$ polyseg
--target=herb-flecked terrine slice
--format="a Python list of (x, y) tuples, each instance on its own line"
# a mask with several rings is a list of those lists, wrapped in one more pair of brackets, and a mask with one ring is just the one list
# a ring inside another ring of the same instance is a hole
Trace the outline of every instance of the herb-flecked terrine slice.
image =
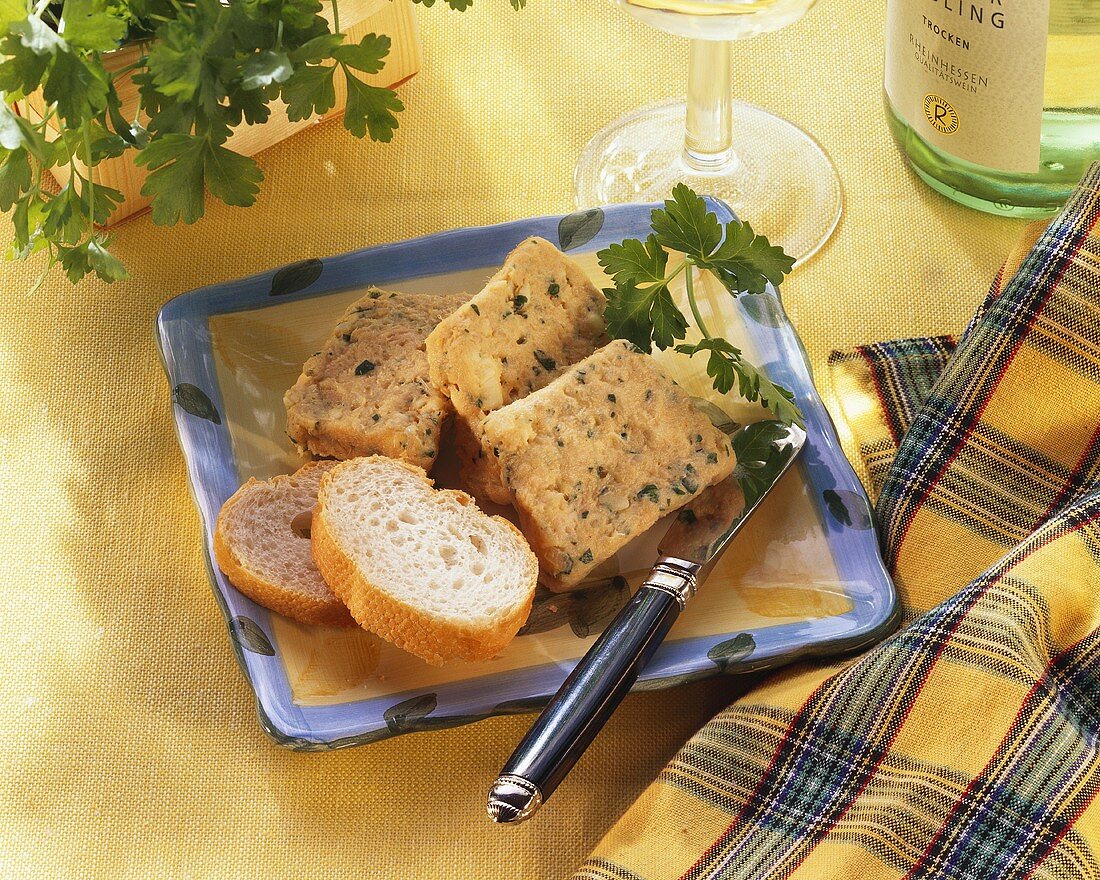
[(484, 415), (547, 385), (566, 368), (584, 358), (606, 342), (604, 317), (605, 299), (580, 265), (542, 238), (532, 237), (520, 243), (482, 290), (430, 333), (426, 344), (431, 382), (451, 399), (457, 413), (455, 439), (464, 479), (475, 494), (505, 504), (511, 499), (502, 486), (494, 462), (486, 458), (478, 441), (478, 428)]
[(482, 442), (499, 465), (501, 477), (520, 515), (522, 528), (540, 562), (543, 583), (559, 592), (577, 587), (594, 568), (667, 513), (689, 502), (706, 487), (729, 476), (736, 464), (730, 441), (694, 404), (686, 392), (660, 370), (656, 362), (626, 342), (614, 341), (570, 369), (545, 388), (486, 416), (481, 425)]
[(317, 456), (341, 459), (377, 454), (399, 459), (430, 469), (437, 455), (441, 424), (452, 411), (448, 398), (428, 382), (424, 340), (434, 327), (469, 298), (464, 294), (444, 295), (403, 293), (373, 289), (349, 307), (321, 350), (307, 360), (297, 381), (283, 396), (287, 412), (287, 433), (300, 448)]

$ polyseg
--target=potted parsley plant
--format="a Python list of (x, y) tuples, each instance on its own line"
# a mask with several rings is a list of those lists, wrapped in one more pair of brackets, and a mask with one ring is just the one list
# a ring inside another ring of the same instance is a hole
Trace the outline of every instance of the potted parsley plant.
[[(403, 105), (390, 85), (409, 74), (382, 72), (392, 58), (392, 39), (388, 34), (341, 26), (349, 21), (373, 24), (363, 6), (380, 13), (407, 1), (403, 0), (197, 0), (0, 0), (0, 210), (10, 213), (15, 239), (8, 256), (18, 260), (45, 251), (48, 263), (38, 283), (57, 264), (74, 283), (91, 273), (108, 282), (126, 277), (126, 269), (110, 251), (110, 238), (100, 227), (131, 209), (123, 192), (99, 178), (98, 166), (124, 159), (135, 171), (141, 195), (156, 224), (193, 223), (203, 215), (207, 195), (237, 207), (254, 204), (263, 175), (257, 163), (239, 146), (235, 133), (280, 122), (288, 130), (342, 110), (343, 127), (354, 136), (390, 141)], [(473, 0), (445, 0), (452, 9), (465, 10)], [(526, 1), (509, 0), (519, 10)], [(430, 7), (436, 0), (415, 0)]]

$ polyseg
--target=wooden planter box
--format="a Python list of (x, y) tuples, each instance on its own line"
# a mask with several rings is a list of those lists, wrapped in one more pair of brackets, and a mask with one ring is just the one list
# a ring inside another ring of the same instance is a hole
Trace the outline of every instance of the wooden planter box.
[[(366, 34), (372, 32), (391, 36), (391, 49), (382, 72), (376, 75), (356, 74), (373, 85), (392, 86), (402, 83), (418, 72), (420, 60), (411, 0), (340, 0), (341, 26), (348, 42), (357, 43)], [(335, 79), (336, 103), (329, 113), (294, 122), (287, 118), (284, 104), (280, 100), (271, 105), (271, 116), (267, 122), (257, 125), (240, 125), (225, 144), (236, 152), (251, 156), (309, 126), (342, 113), (346, 103), (346, 91), (343, 78), (338, 75)], [(134, 164), (135, 150), (120, 157), (103, 161), (95, 167), (95, 181), (119, 190), (125, 197), (106, 225), (112, 225), (147, 208), (151, 200), (140, 192), (149, 171)], [(138, 93), (130, 72), (116, 80), (124, 118), (132, 119), (138, 105)], [(108, 72), (130, 65), (142, 54), (141, 45), (134, 43), (102, 57)], [(17, 112), (37, 122), (41, 120), (46, 106), (39, 92), (16, 104)], [(72, 170), (67, 166), (49, 169), (61, 186), (68, 182)], [(58, 123), (55, 118), (48, 124), (47, 137), (56, 136)], [(327, 5), (323, 15), (331, 22), (331, 5)], [(86, 174), (87, 168), (78, 161), (77, 166), (81, 174)]]

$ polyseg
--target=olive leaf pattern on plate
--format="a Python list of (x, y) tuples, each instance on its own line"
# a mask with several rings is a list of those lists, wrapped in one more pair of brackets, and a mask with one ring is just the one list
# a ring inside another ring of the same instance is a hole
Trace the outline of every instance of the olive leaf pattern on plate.
[(233, 638), (243, 649), (267, 656), (275, 656), (275, 650), (268, 637), (256, 622), (246, 616), (238, 616), (233, 618), (230, 625), (230, 631)]
[(280, 268), (272, 278), (269, 296), (279, 296), (294, 293), (310, 287), (320, 276), (323, 270), (323, 263), (320, 259), (312, 258)]
[(714, 662), (722, 672), (726, 672), (731, 667), (747, 659), (756, 650), (756, 643), (751, 633), (742, 633), (732, 638), (719, 643), (710, 649), (707, 653), (708, 658)]
[(599, 207), (587, 210), (576, 212), (563, 217), (559, 223), (558, 228), (559, 245), (562, 251), (568, 251), (582, 246), (598, 235), (604, 224), (604, 213)]
[(620, 610), (625, 606), (631, 595), (628, 583), (625, 577), (616, 574), (607, 585), (585, 588), (571, 594), (572, 602), (569, 612), (570, 626), (576, 636), (582, 638), (601, 632)]
[(190, 383), (180, 383), (173, 389), (172, 396), (176, 404), (191, 415), (208, 420), (215, 424), (221, 424), (221, 419), (219, 413), (207, 394), (201, 389)]
[(568, 624), (577, 637), (584, 638), (603, 630), (630, 598), (629, 584), (624, 576), (616, 575), (604, 583), (599, 583), (567, 593), (554, 593), (542, 585), (538, 586), (527, 622), (519, 632), (521, 636), (549, 631)]
[(421, 729), (425, 718), (436, 710), (437, 704), (437, 694), (429, 693), (406, 700), (392, 706), (384, 711), (383, 717), (390, 731), (396, 734)]
[(821, 494), (826, 507), (832, 517), (842, 525), (863, 530), (872, 528), (873, 522), (865, 500), (853, 492), (843, 490), (827, 489)]

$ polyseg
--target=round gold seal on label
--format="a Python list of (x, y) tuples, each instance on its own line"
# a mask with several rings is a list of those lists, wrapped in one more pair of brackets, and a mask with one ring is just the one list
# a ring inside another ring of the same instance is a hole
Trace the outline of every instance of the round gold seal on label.
[(923, 108), (925, 116), (930, 125), (939, 132), (948, 135), (955, 133), (959, 127), (959, 115), (953, 105), (945, 99), (938, 95), (930, 93), (923, 98)]

